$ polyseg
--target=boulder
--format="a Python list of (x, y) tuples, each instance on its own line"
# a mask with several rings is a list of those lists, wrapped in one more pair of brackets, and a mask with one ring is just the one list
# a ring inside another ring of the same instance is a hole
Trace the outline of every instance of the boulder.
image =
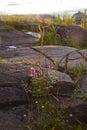
[(59, 26), (58, 24), (57, 29), (57, 34), (59, 35), (63, 42), (63, 46), (65, 42), (65, 45), (69, 45), (77, 47), (81, 47), (85, 45), (87, 40), (87, 30), (84, 29), (78, 26), (67, 26), (61, 25)]
[(53, 89), (52, 87), (51, 92), (58, 96), (60, 96), (71, 97), (74, 90), (76, 86), (75, 86), (74, 82), (70, 77), (70, 76), (64, 73), (54, 70), (49, 70), (48, 73), (49, 77), (52, 78), (53, 82), (52, 80)]
[[(58, 81), (58, 85), (56, 81), (54, 88), (52, 89), (53, 98), (54, 100), (63, 111), (64, 109), (64, 114), (65, 118), (64, 118), (66, 122), (66, 124), (69, 123), (67, 124), (71, 126), (75, 125), (75, 126), (79, 124), (78, 122), (82, 122), (80, 123), (84, 124), (84, 128), (86, 128), (86, 126), (85, 126), (87, 123), (87, 74), (85, 74), (83, 75), (82, 76), (78, 84), (75, 84), (75, 88), (74, 90), (74, 86), (72, 87), (71, 87), (72, 85), (69, 86), (69, 89), (67, 86), (69, 81), (70, 81), (71, 81), (69, 77), (69, 80), (68, 82), (65, 82), (62, 87), (63, 87), (64, 91), (60, 89), (60, 91), (58, 91), (59, 92), (58, 95), (55, 95), (56, 92), (57, 94), (57, 88), (56, 90), (55, 87), (58, 87), (60, 85)], [(68, 80), (67, 74), (66, 77)], [(71, 89), (70, 91), (68, 90)], [(59, 73), (58, 71), (57, 73)], [(59, 79), (59, 76), (58, 77)]]
[(70, 69), (74, 69), (74, 68), (78, 69), (82, 67), (85, 69), (87, 69), (87, 49), (83, 49), (85, 50), (76, 50), (69, 53), (67, 53), (67, 55), (62, 58), (63, 59), (59, 61), (59, 65), (62, 66), (64, 66), (66, 62), (67, 59), (67, 68)]
[(16, 30), (12, 30), (4, 29), (0, 28), (0, 49), (8, 48), (8, 46), (16, 46), (14, 47), (21, 46), (31, 46), (35, 45), (35, 38), (34, 38), (30, 35)]

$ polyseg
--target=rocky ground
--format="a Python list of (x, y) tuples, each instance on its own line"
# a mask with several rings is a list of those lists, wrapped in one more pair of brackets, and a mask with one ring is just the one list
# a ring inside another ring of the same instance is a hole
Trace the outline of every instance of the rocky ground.
[[(59, 103), (60, 107), (66, 109), (66, 113), (67, 112), (69, 120), (77, 120), (77, 119), (83, 122), (87, 123), (87, 101), (82, 100), (87, 92), (87, 49), (82, 50), (78, 50), (75, 48), (64, 46), (47, 46), (41, 47), (35, 46), (35, 38), (34, 38), (30, 35), (16, 31), (11, 31), (0, 29), (0, 58), (0, 110), (0, 130), (23, 130), (23, 127), (27, 121), (27, 115), (29, 110), (29, 106), (30, 100), (23, 87), (24, 84), (29, 81), (30, 77), (29, 68), (30, 68), (30, 64), (33, 63), (39, 62), (43, 65), (47, 66), (48, 65), (52, 62), (53, 65), (53, 61), (58, 61), (60, 67), (62, 72), (53, 70), (49, 75), (53, 74), (56, 78), (56, 82), (52, 91), (55, 95), (55, 85), (57, 89), (58, 86), (60, 86), (59, 95)], [(83, 67), (85, 71), (84, 72), (80, 77), (79, 82), (80, 83), (76, 84), (77, 80), (77, 79), (72, 78), (72, 76), (67, 72), (68, 73), (63, 72), (64, 68), (64, 67), (67, 63), (67, 67), (69, 70), (74, 69), (80, 69)], [(79, 86), (81, 90), (81, 92), (77, 95), (77, 99), (73, 100), (71, 99), (74, 89), (78, 87)], [(68, 108), (67, 109), (65, 104), (70, 104)], [(68, 115), (72, 114), (72, 118)]]

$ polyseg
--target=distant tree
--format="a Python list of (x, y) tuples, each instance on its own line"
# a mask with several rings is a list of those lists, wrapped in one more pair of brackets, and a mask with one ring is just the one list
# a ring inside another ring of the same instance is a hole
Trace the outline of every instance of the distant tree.
[(72, 18), (74, 18), (75, 25), (76, 24), (81, 24), (82, 22), (83, 16), (84, 18), (84, 13), (83, 13), (80, 11), (79, 11), (73, 15)]

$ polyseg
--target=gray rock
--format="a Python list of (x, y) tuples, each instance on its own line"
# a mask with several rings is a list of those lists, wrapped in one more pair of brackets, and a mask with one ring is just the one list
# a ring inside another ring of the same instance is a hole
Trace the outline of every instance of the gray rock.
[(6, 63), (0, 63), (0, 87), (4, 85), (5, 84), (6, 86), (6, 83), (9, 87), (10, 84), (16, 84), (18, 86), (19, 83), (20, 85), (23, 81), (26, 82), (27, 81), (29, 77), (29, 72), (28, 74), (29, 70), (29, 65), (18, 64), (9, 62), (4, 62)]
[(87, 40), (87, 30), (84, 29), (78, 26), (67, 26), (61, 25), (56, 27), (57, 29), (57, 34), (59, 34), (63, 41), (63, 45), (64, 43), (74, 46), (81, 47), (85, 45)]
[(1, 45), (0, 49), (3, 48), (9, 48), (7, 47), (12, 45), (13, 46), (31, 46), (35, 44), (35, 37), (34, 39), (31, 35), (27, 34), (24, 33), (16, 30), (1, 29), (0, 27), (0, 43)]
[[(67, 115), (66, 121), (67, 119), (68, 124), (70, 124), (73, 125), (71, 124), (77, 125), (78, 123), (78, 121), (82, 123), (83, 124), (85, 124), (84, 127), (86, 130), (86, 126), (85, 126), (87, 123), (87, 104), (83, 103), (85, 104), (81, 103), (83, 104), (78, 105), (77, 104), (75, 108), (75, 106), (71, 107), (68, 107), (65, 112), (65, 115)], [(67, 102), (66, 101), (66, 103), (67, 103)]]
[(70, 76), (64, 73), (54, 70), (50, 70), (49, 72), (48, 70), (48, 75), (53, 79), (52, 84), (53, 85), (52, 92), (53, 93), (56, 95), (57, 94), (60, 96), (66, 96), (67, 98), (67, 96), (71, 97), (73, 92), (75, 88), (75, 85), (73, 81), (70, 77)]
[[(18, 64), (20, 65), (12, 63), (1, 63), (0, 66), (0, 107), (5, 106), (7, 106), (15, 104), (19, 104), (28, 103), (28, 99), (23, 87), (24, 87), (25, 83), (28, 82), (29, 82), (29, 75), (28, 71), (29, 67), (28, 69), (29, 65), (28, 67)], [(27, 71), (24, 71), (25, 70)]]
[(25, 105), (21, 105), (21, 106), (9, 108), (4, 109), (0, 109), (0, 130), (24, 130), (24, 127), (27, 121), (27, 110)]
[[(84, 59), (87, 58), (87, 49), (81, 50), (79, 50), (75, 48), (64, 46), (45, 46), (43, 47), (33, 47), (36, 48), (38, 50), (39, 50), (44, 53), (44, 54), (48, 56), (53, 60), (56, 61), (54, 60), (58, 61), (59, 65), (59, 66), (64, 67), (66, 62), (66, 58), (68, 57), (67, 66), (67, 68), (75, 68), (75, 67), (77, 68), (82, 67), (87, 68), (87, 61)], [(49, 64), (50, 62), (46, 60), (46, 64), (47, 63)], [(41, 60), (42, 64), (43, 62), (42, 60), (45, 58), (42, 58)], [(47, 50), (46, 52), (44, 51)]]
[(84, 97), (86, 93), (87, 95), (87, 72), (84, 72), (86, 73), (82, 75), (80, 81), (80, 85), (81, 93)]
[[(6, 32), (7, 40), (3, 35), (3, 50), (0, 50), (0, 57), (9, 61), (9, 63), (7, 63), (7, 61), (2, 62), (4, 63), (0, 63), (0, 100), (2, 108), (7, 107), (8, 109), (9, 105), (11, 108), (9, 109), (1, 110), (0, 113), (0, 129), (3, 130), (11, 130), (22, 130), (24, 125), (21, 118), (18, 113), (23, 113), (18, 111), (22, 110), (21, 109), (19, 106), (16, 112), (13, 110), (17, 108), (14, 108), (15, 105), (20, 105), (26, 103), (27, 103), (27, 96), (23, 88), (22, 83), (25, 84), (23, 83), (29, 82), (29, 73), (30, 65), (24, 65), (31, 62), (35, 63), (39, 61), (40, 61), (42, 65), (44, 65), (48, 66), (51, 62), (48, 58), (44, 56), (40, 53), (42, 52), (46, 55), (50, 57), (53, 60), (51, 61), (57, 60), (60, 66), (63, 67), (64, 67), (66, 58), (66, 55), (70, 55), (68, 57), (68, 67), (74, 68), (76, 63), (77, 68), (80, 65), (84, 64), (85, 67), (87, 67), (87, 65), (83, 58), (82, 57), (78, 52), (76, 52), (77, 49), (71, 47), (63, 46), (52, 46), (36, 47), (32, 47), (35, 49), (30, 48), (30, 40), (28, 44), (28, 41), (24, 42), (24, 40), (20, 38), (23, 37), (25, 35), (19, 34), (21, 35), (19, 39), (17, 35), (15, 36), (15, 41), (12, 41), (12, 44), (11, 42), (11, 38), (9, 42), (11, 31), (8, 35), (8, 31)], [(71, 112), (73, 112), (73, 108), (75, 110), (81, 106), (86, 106), (81, 98), (75, 99), (77, 100), (73, 100), (69, 97), (71, 97), (73, 93), (73, 90), (77, 87), (72, 80), (67, 74), (56, 71), (55, 73), (56, 81), (54, 84), (54, 88), (53, 86), (52, 91), (55, 95), (56, 89), (57, 87), (59, 90), (58, 97), (60, 106), (65, 109), (66, 107), (69, 108), (71, 107)], [(84, 95), (85, 93), (85, 87), (87, 83), (86, 82), (87, 78), (83, 77), (81, 84), (81, 87), (84, 88), (83, 91)], [(15, 49), (8, 49), (7, 46), (12, 45), (13, 45), (13, 43), (17, 46), (16, 47)], [(86, 56), (87, 56), (87, 49), (79, 51), (82, 53)], [(83, 108), (79, 110), (83, 111), (83, 117), (85, 117), (84, 114), (84, 108)], [(21, 40), (24, 43), (22, 44), (21, 45)], [(79, 112), (77, 112), (77, 115), (79, 115)], [(68, 112), (69, 109), (65, 110)], [(12, 38), (13, 39), (14, 35), (14, 33)], [(36, 49), (37, 49), (37, 51), (33, 50)], [(41, 52), (38, 52), (38, 50), (41, 51)], [(29, 35), (25, 37), (29, 37)], [(54, 75), (54, 71), (53, 74), (51, 75)], [(27, 44), (28, 47), (26, 47)], [(25, 63), (26, 64), (22, 63), (25, 62)], [(84, 79), (84, 83), (83, 80), (83, 78)], [(17, 39), (17, 44), (16, 42)], [(5, 47), (6, 45), (6, 49)], [(9, 116), (9, 120), (8, 118)]]
[[(12, 61), (15, 62), (23, 62), (23, 61), (27, 63), (27, 62), (34, 63), (39, 62), (43, 65), (48, 65), (53, 61), (58, 61), (59, 65), (59, 66), (64, 67), (66, 60), (67, 56), (68, 57), (67, 66), (69, 68), (73, 68), (77, 67), (77, 68), (82, 66), (86, 68), (87, 67), (87, 63), (83, 57), (84, 55), (86, 58), (87, 56), (87, 49), (82, 50), (78, 50), (75, 48), (64, 46), (42, 46), (44, 47), (40, 46), (36, 46), (38, 47), (29, 48), (29, 47), (18, 48), (14, 50), (10, 50), (0, 51), (0, 55), (2, 58), (6, 58), (7, 60), (7, 58)], [(82, 55), (80, 54), (83, 54), (83, 56)], [(43, 55), (44, 54), (46, 55)]]
[(0, 107), (5, 106), (7, 106), (15, 104), (19, 104), (28, 103), (28, 101), (27, 96), (22, 88), (17, 88), (20, 86), (16, 87), (18, 86), (14, 87), (12, 83), (12, 87), (0, 87)]
[[(76, 67), (77, 68), (84, 67), (86, 70), (87, 66), (87, 49), (83, 49), (85, 50), (76, 50), (70, 53), (68, 53), (69, 55), (68, 54), (67, 68), (75, 68)], [(62, 60), (59, 61), (61, 61), (60, 66), (64, 66), (67, 56), (66, 55), (63, 59), (62, 57)]]

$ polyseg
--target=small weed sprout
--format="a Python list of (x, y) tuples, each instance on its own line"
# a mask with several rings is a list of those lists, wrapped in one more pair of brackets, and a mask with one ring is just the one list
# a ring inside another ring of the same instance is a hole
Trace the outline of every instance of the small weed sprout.
[(84, 101), (87, 101), (87, 93), (86, 93), (83, 98)]
[(81, 89), (79, 88), (75, 88), (77, 89), (74, 89), (73, 95), (71, 97), (72, 99), (76, 99), (77, 98), (79, 93), (81, 93)]

